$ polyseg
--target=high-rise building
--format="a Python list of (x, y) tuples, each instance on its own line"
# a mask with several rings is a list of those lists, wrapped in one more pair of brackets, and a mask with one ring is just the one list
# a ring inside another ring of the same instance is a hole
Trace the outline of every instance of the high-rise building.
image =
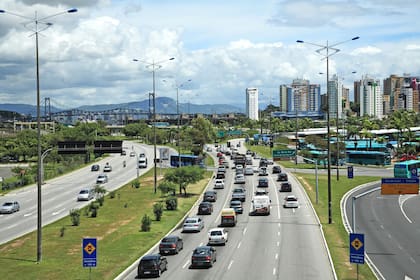
[(278, 111), (286, 113), (287, 112), (288, 104), (287, 105), (288, 95), (292, 94), (291, 93), (292, 88), (286, 85), (280, 85), (279, 92), (279, 106), (280, 110)]
[(385, 99), (390, 101), (388, 106), (388, 102), (384, 102), (384, 114), (389, 114), (397, 110), (408, 110), (412, 111), (419, 112), (419, 77), (413, 77), (408, 74), (404, 74), (403, 76), (392, 75), (384, 80), (384, 96), (390, 96)]
[(259, 119), (258, 112), (259, 107), (258, 98), (258, 89), (256, 88), (247, 88), (246, 91), (246, 114), (248, 118), (253, 120), (257, 120)]
[(381, 90), (380, 84), (380, 80), (371, 78), (365, 75), (359, 83), (360, 87), (358, 91), (360, 94), (360, 116), (365, 116), (365, 115), (382, 119), (383, 117), (383, 94)]

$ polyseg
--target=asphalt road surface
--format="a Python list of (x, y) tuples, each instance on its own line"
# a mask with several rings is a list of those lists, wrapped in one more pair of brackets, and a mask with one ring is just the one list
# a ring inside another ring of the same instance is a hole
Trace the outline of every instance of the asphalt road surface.
[[(133, 150), (137, 153), (144, 152), (149, 159), (149, 164), (147, 169), (139, 169), (139, 175), (143, 174), (147, 170), (153, 167), (153, 147), (127, 142), (122, 143), (128, 152), (126, 156), (115, 154), (98, 162), (101, 168), (100, 171), (92, 172), (90, 166), (85, 167), (76, 171), (57, 178), (46, 181), (42, 186), (42, 224), (44, 226), (68, 215), (70, 210), (76, 208), (80, 208), (91, 202), (85, 202), (77, 201), (77, 195), (82, 188), (91, 187), (95, 186), (97, 176), (102, 173), (103, 168), (107, 161), (112, 167), (112, 172), (107, 172), (109, 182), (102, 185), (108, 191), (116, 189), (129, 182), (137, 176), (137, 172), (136, 157), (130, 157), (130, 151)], [(37, 188), (35, 184), (12, 192), (0, 197), (0, 206), (6, 201), (10, 201), (17, 200), (20, 204), (20, 211), (12, 214), (0, 214), (0, 245), (37, 229)], [(122, 167), (124, 159), (126, 162), (126, 167)]]
[[(368, 257), (373, 264), (374, 270), (378, 271), (378, 278), (387, 279), (399, 279), (403, 280), (416, 279), (420, 279), (420, 219), (418, 214), (420, 211), (420, 197), (417, 195), (381, 195), (379, 189), (357, 199), (355, 204), (356, 214), (356, 233), (363, 233), (365, 236), (365, 251)], [(349, 225), (353, 227), (352, 220), (352, 197), (373, 188), (377, 188), (381, 185), (379, 183), (368, 187), (361, 188), (351, 194), (345, 202), (345, 208), (347, 217), (349, 221)]]
[[(202, 216), (206, 226), (200, 233), (182, 233), (180, 228), (175, 229), (172, 233), (180, 236), (184, 239), (184, 248), (178, 255), (168, 256), (168, 270), (161, 275), (162, 279), (264, 279), (334, 279), (334, 273), (331, 266), (318, 221), (307, 198), (298, 182), (289, 173), (289, 179), (293, 187), (292, 194), (296, 195), (301, 203), (298, 209), (283, 209), (282, 203), (285, 196), (291, 193), (279, 193), (279, 182), (276, 182), (277, 174), (271, 174), (271, 166), (269, 172), (269, 194), (271, 201), (271, 214), (267, 216), (250, 216), (251, 200), (257, 184), (258, 174), (247, 176), (245, 186), (247, 194), (243, 214), (238, 214), (238, 222), (235, 227), (228, 227), (229, 234), (226, 246), (215, 246), (217, 253), (217, 260), (213, 267), (208, 269), (198, 269), (189, 267), (192, 252), (195, 247), (207, 244), (208, 239), (207, 234), (209, 229), (216, 227), (220, 224), (220, 213), (223, 208), (228, 207), (232, 191), (235, 186), (233, 179), (234, 174), (233, 169), (229, 169), (225, 182), (225, 188), (217, 191), (218, 197), (214, 205), (214, 213)], [(117, 279), (137, 279), (137, 260), (128, 270), (120, 275)], [(189, 216), (197, 216), (197, 207), (194, 207)], [(158, 253), (157, 245), (149, 253)], [(213, 189), (213, 179), (207, 189)], [(254, 165), (258, 165), (258, 161), (254, 160)], [(230, 161), (230, 166), (234, 165)]]

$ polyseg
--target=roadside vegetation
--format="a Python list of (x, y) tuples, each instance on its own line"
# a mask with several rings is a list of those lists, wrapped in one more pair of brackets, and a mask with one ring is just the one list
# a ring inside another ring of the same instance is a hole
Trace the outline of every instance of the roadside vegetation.
[[(96, 218), (85, 214), (88, 206), (79, 211), (77, 227), (70, 216), (60, 220), (43, 228), (43, 259), (41, 263), (36, 264), (36, 231), (0, 246), (1, 258), (0, 275), (7, 275), (7, 279), (22, 279), (23, 274), (25, 279), (89, 279), (89, 269), (82, 267), (82, 250), (81, 245), (83, 237), (96, 237), (98, 241), (98, 266), (92, 270), (91, 279), (113, 279), (124, 269), (145, 253), (177, 224), (191, 208), (206, 186), (213, 172), (203, 171), (202, 179), (188, 185), (187, 196), (176, 194), (177, 206), (175, 210), (166, 210), (166, 199), (172, 196), (165, 192), (158, 191), (155, 195), (153, 185), (153, 170), (140, 177), (140, 188), (135, 188), (131, 183), (126, 185), (112, 194), (105, 195), (105, 203), (99, 208)], [(158, 172), (164, 175), (157, 183), (163, 182), (166, 174), (169, 170), (164, 169)], [(146, 215), (149, 219), (151, 224), (143, 225), (142, 221)]]

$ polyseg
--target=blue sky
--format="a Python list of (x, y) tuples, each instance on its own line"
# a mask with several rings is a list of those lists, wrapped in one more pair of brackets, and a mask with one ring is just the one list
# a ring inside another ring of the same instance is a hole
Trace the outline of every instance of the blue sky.
[[(326, 77), (317, 73), (326, 71), (326, 63), (315, 51), (317, 47), (307, 44), (296, 44), (298, 39), (323, 45), (344, 41), (359, 35), (360, 40), (348, 42), (338, 46), (341, 51), (330, 58), (330, 74), (338, 73), (349, 88), (353, 91), (353, 81), (365, 75), (382, 80), (392, 74), (402, 75), (406, 73), (420, 76), (420, 42), (418, 8), (418, 0), (366, 0), (362, 1), (340, 0), (233, 0), (229, 1), (213, 0), (178, 1), (160, 0), (141, 1), (137, 0), (55, 0), (1, 0), (0, 9), (32, 17), (36, 10), (40, 18), (74, 7), (79, 9), (78, 13), (62, 15), (49, 19), (55, 24), (40, 35), (40, 64), (41, 98), (49, 97), (53, 105), (66, 109), (84, 105), (122, 103), (147, 99), (148, 92), (152, 91), (152, 75), (142, 62), (132, 62), (133, 57), (148, 62), (165, 60), (175, 56), (173, 61), (164, 62), (156, 73), (156, 96), (176, 97), (175, 85), (191, 79), (191, 83), (180, 91), (180, 103), (212, 104), (223, 103), (245, 106), (245, 87), (258, 87), (261, 93), (260, 103), (278, 102), (278, 87), (282, 84), (290, 84), (295, 77), (309, 79), (311, 83), (321, 84), (321, 91), (325, 92)], [(18, 103), (35, 104), (35, 38), (24, 28), (22, 19), (7, 14), (0, 14), (0, 103)]]

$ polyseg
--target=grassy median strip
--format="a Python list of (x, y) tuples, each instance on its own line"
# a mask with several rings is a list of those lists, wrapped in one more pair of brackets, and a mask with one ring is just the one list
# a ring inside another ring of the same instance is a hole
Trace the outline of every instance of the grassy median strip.
[[(82, 267), (82, 238), (87, 237), (97, 238), (97, 267), (92, 269), (91, 279), (113, 279), (140, 256), (146, 252), (175, 226), (178, 222), (192, 207), (212, 176), (212, 172), (205, 172), (203, 180), (187, 187), (188, 197), (178, 196), (178, 209), (173, 211), (164, 210), (161, 221), (156, 221), (153, 212), (153, 204), (164, 200), (159, 191), (155, 195), (153, 185), (153, 169), (140, 178), (140, 188), (136, 188), (129, 184), (116, 191), (115, 197), (106, 196), (104, 204), (99, 210), (97, 218), (92, 218), (85, 215), (83, 209), (79, 226), (72, 226), (70, 217), (66, 217), (50, 225), (43, 227), (42, 236), (42, 262), (36, 264), (37, 241), (36, 231), (0, 246), (0, 275), (7, 276), (6, 279), (89, 279), (89, 269)], [(151, 230), (145, 233), (140, 230), (142, 217), (145, 213), (152, 218)], [(158, 174), (163, 174), (166, 170), (159, 170)], [(15, 217), (20, 217), (24, 213), (20, 212)]]

